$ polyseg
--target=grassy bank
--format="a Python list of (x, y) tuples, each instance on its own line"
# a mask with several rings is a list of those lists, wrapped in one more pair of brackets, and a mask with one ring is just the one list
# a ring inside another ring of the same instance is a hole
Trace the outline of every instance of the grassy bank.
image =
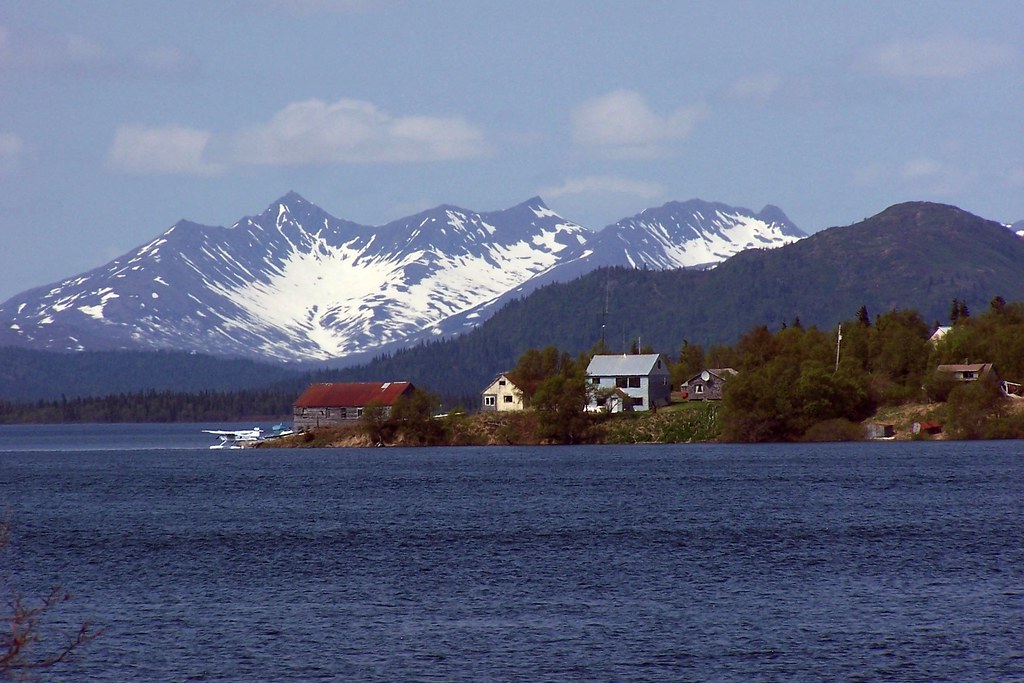
[[(644, 443), (686, 443), (714, 441), (718, 435), (718, 405), (711, 403), (684, 403), (674, 404), (656, 411), (592, 416), (587, 429), (580, 439), (582, 443), (633, 444)], [(441, 418), (440, 440), (429, 445), (460, 446), (519, 445), (540, 445), (548, 442), (540, 436), (536, 414), (530, 411), (502, 413), (455, 414)], [(262, 443), (268, 447), (370, 447), (376, 445), (359, 424), (322, 428)], [(404, 446), (423, 445), (420, 441), (399, 432), (384, 443), (388, 446)]]

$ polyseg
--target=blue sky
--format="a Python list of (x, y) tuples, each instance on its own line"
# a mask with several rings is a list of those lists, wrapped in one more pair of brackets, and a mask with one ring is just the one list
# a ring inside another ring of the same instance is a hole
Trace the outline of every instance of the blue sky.
[(1024, 220), (1024, 2), (885, 2), (518, 0), (405, 1), (399, 0), (92, 0), (84, 2), (0, 0), (0, 299), (96, 267), (152, 238), (181, 218), (211, 225), (229, 225), (293, 189), (337, 217), (377, 225), (445, 202), (481, 212), (507, 208), (538, 194), (562, 215), (596, 230), (649, 207), (694, 197), (752, 208), (776, 203), (806, 232), (857, 221), (904, 200), (948, 202), (995, 221)]

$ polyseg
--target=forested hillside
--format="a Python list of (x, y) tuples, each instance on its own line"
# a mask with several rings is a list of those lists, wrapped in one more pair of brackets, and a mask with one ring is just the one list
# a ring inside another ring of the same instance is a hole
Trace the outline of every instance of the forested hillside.
[(898, 205), (855, 225), (823, 231), (797, 243), (771, 251), (753, 250), (737, 255), (712, 271), (651, 271), (616, 268), (597, 270), (573, 282), (544, 287), (525, 299), (512, 302), (482, 326), (457, 339), (433, 343), (378, 358), (367, 365), (338, 371), (337, 377), (349, 379), (406, 379), (447, 396), (473, 397), (494, 375), (511, 367), (523, 350), (553, 345), (575, 354), (585, 350), (603, 337), (611, 350), (626, 350), (635, 342), (674, 356), (686, 341), (699, 344), (732, 343), (754, 326), (765, 325), (775, 330), (795, 321), (828, 329), (864, 306), (876, 315), (895, 309), (915, 309), (928, 324), (947, 322), (953, 298), (981, 308), (997, 295), (1009, 300), (1024, 300), (1024, 241), (1003, 226), (950, 206), (917, 202)]
[(279, 366), (238, 359), (227, 359), (183, 352), (147, 352), (125, 351), (63, 353), (0, 347), (0, 400), (21, 401), (98, 396), (152, 390), (178, 392), (227, 391), (264, 387), (299, 373)]

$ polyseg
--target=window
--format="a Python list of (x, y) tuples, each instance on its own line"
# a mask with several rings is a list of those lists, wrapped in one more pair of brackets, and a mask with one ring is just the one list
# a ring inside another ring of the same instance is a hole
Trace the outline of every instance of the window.
[(694, 393), (697, 394), (703, 394), (704, 392), (704, 386), (699, 384), (694, 387)]
[(509, 404), (513, 403), (513, 396), (509, 395), (506, 395), (502, 398), (504, 399), (504, 403)]
[(499, 381), (499, 386), (505, 386), (506, 384), (506, 380), (502, 379), (500, 380)]
[(598, 385), (600, 382), (600, 378), (598, 377), (595, 377), (591, 378), (591, 383), (595, 385)]
[(347, 408), (343, 407), (339, 409), (339, 415), (340, 419), (347, 419)]
[(624, 388), (628, 386), (628, 377), (615, 377), (615, 386), (619, 388)]
[(639, 388), (641, 385), (641, 378), (638, 376), (632, 376), (628, 378), (628, 386), (631, 388)]
[(636, 406), (643, 406), (644, 404), (644, 398), (642, 397), (637, 397), (633, 398), (633, 404)]
[(496, 406), (496, 395), (484, 395), (484, 406), (491, 407)]
[(962, 376), (964, 380), (971, 380), (975, 379), (975, 373), (972, 371), (964, 371)]

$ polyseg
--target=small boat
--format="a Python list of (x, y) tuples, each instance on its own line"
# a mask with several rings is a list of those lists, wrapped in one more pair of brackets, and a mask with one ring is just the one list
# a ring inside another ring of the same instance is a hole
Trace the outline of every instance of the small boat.
[(219, 437), (218, 443), (210, 446), (209, 449), (239, 449), (264, 439), (262, 429), (257, 426), (250, 430), (201, 430), (205, 433), (215, 435)]
[(287, 427), (282, 423), (272, 426), (271, 433), (265, 438), (277, 438), (291, 435), (297, 433), (291, 428)]

